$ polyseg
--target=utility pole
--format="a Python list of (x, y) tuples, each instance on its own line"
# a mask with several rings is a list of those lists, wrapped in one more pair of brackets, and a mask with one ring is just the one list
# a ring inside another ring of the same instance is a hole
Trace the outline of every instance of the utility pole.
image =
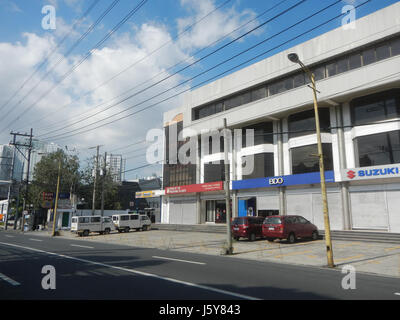
[(7, 230), (8, 216), (9, 218), (10, 208), (10, 203), (11, 193), (13, 181), (14, 168), (15, 160), (15, 156), (16, 152), (15, 145), (13, 149), (13, 154), (11, 166), (12, 166), (10, 174), (10, 183), (8, 191), (7, 203), (8, 203), (7, 207), (7, 211), (5, 221), (5, 230)]
[(228, 152), (230, 143), (229, 143), (227, 135), (228, 135), (227, 123), (226, 118), (223, 119), (224, 127), (224, 158), (225, 176), (224, 187), (225, 191), (226, 205), (226, 214), (227, 236), (227, 246), (225, 249), (225, 255), (232, 255), (233, 253), (232, 240), (231, 219), (230, 196), (230, 174), (229, 165)]
[[(27, 173), (25, 191), (25, 196), (23, 208), (22, 217), (21, 229), (23, 232), (24, 228), (24, 212), (26, 208), (27, 201), (29, 189), (29, 185), (30, 165), (32, 146), (33, 134), (33, 130), (31, 127), (30, 132), (30, 134), (25, 133), (25, 134), (11, 132), (10, 134), (13, 135), (13, 142), (10, 142), (10, 145), (13, 145), (23, 156), (27, 161)], [(29, 137), (29, 144), (16, 142), (16, 136)], [(17, 147), (23, 147), (28, 148), (28, 158), (21, 150)], [(18, 209), (16, 218), (17, 220), (18, 213)], [(15, 222), (17, 221), (16, 219)]]
[(102, 145), (97, 145), (97, 146), (89, 148), (89, 149), (93, 149), (96, 148), (97, 150), (96, 156), (95, 173), (93, 190), (92, 207), (92, 215), (96, 214), (95, 213), (95, 203), (96, 191), (96, 187), (98, 172), (99, 154), (99, 150), (101, 146)]
[(106, 174), (107, 166), (106, 167), (107, 159), (107, 152), (105, 152), (104, 159), (103, 169), (102, 176), (102, 185), (101, 202), (101, 216), (105, 215), (104, 214), (104, 190)]
[(52, 236), (55, 236), (56, 234), (56, 229), (57, 215), (57, 211), (59, 192), (60, 181), (61, 169), (61, 157), (60, 157), (58, 165), (58, 176), (57, 181), (56, 196), (54, 210), (53, 223), (53, 227)]

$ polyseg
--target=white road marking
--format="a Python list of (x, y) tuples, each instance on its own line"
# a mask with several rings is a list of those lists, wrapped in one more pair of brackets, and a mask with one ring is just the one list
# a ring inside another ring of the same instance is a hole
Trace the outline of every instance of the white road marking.
[(397, 292), (393, 294), (398, 295), (400, 296), (400, 293), (398, 292)]
[(9, 283), (14, 286), (16, 286), (20, 285), (20, 283), (12, 279), (1, 273), (0, 274), (0, 279), (1, 279)]
[(71, 244), (71, 246), (85, 248), (93, 249), (94, 247), (79, 245)]
[(169, 260), (181, 262), (191, 263), (194, 264), (204, 265), (207, 263), (199, 262), (191, 261), (178, 259), (166, 257), (156, 256), (152, 256), (153, 258)]
[(8, 235), (4, 235), (9, 238), (14, 238), (15, 236)]
[(127, 272), (137, 274), (144, 276), (150, 277), (184, 285), (206, 290), (235, 297), (237, 298), (249, 300), (261, 300), (261, 299), (254, 297), (241, 294), (211, 287), (207, 286), (179, 280), (167, 277), (160, 276), (158, 275), (140, 271), (106, 264), (79, 258), (50, 252), (38, 249), (8, 243), (0, 242), (0, 244), (11, 246), (47, 254), (57, 256), (68, 259), (75, 260), (91, 264), (105, 267)]
[(34, 241), (42, 242), (43, 240), (31, 238), (28, 239)]

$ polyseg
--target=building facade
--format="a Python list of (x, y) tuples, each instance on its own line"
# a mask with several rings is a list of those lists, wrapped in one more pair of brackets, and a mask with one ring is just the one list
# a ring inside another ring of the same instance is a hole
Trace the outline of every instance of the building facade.
[[(308, 77), (299, 67), (288, 60), (287, 55), (294, 51), (315, 75), (318, 93), (320, 125), (326, 175), (329, 212), (332, 230), (368, 229), (400, 233), (400, 215), (396, 209), (400, 204), (400, 3), (396, 3), (356, 21), (356, 29), (338, 28), (187, 93), (181, 106), (164, 114), (165, 148), (164, 175), (163, 222), (184, 224), (221, 223), (226, 222), (223, 183), (225, 175), (223, 133), (224, 118), (233, 135), (228, 145), (232, 216), (251, 215), (300, 214), (323, 230), (323, 220), (312, 91)], [(194, 160), (188, 163), (187, 158)]]

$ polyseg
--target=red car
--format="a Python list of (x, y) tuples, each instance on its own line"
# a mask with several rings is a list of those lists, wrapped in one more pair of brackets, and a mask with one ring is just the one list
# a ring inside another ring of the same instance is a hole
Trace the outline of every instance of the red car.
[(269, 240), (269, 241), (273, 241), (275, 239), (287, 239), (289, 243), (293, 243), (299, 238), (312, 238), (313, 240), (317, 240), (319, 236), (318, 233), (318, 228), (313, 224), (302, 216), (292, 215), (285, 216), (270, 216), (265, 219), (263, 225), (263, 236)]
[(263, 225), (264, 217), (254, 216), (248, 216), (246, 217), (237, 217), (233, 219), (232, 224), (232, 234), (234, 239), (238, 241), (240, 237), (246, 238), (253, 242), (257, 238), (263, 237), (262, 227)]

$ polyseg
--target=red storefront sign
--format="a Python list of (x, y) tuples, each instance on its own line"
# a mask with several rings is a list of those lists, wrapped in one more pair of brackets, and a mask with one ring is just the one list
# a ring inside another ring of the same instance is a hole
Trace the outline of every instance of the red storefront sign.
[(184, 186), (168, 187), (164, 190), (166, 194), (174, 194), (189, 193), (202, 192), (215, 191), (219, 191), (224, 189), (222, 180), (217, 182), (199, 184), (187, 185)]

